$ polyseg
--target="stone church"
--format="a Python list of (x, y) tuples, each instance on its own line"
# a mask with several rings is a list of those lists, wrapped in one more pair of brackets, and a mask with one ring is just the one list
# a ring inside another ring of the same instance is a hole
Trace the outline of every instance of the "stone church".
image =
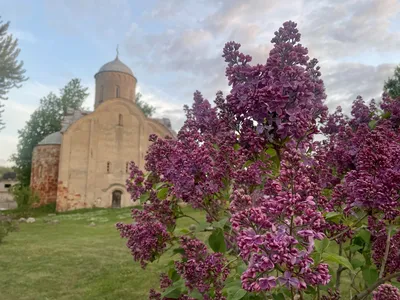
[(40, 205), (56, 202), (56, 211), (63, 211), (82, 208), (101, 207), (117, 207), (132, 206), (132, 202), (125, 186), (129, 170), (128, 166), (130, 161), (134, 161), (142, 170), (144, 166), (144, 157), (149, 145), (148, 136), (153, 133), (163, 137), (176, 135), (172, 129), (169, 119), (159, 119), (147, 118), (135, 103), (136, 87), (137, 81), (131, 69), (119, 60), (118, 55), (114, 60), (103, 65), (95, 75), (95, 100), (93, 112), (79, 110), (73, 111), (68, 111), (62, 122), (62, 129), (47, 136), (34, 148), (33, 153), (31, 176), (31, 188), (39, 194), (40, 200)]

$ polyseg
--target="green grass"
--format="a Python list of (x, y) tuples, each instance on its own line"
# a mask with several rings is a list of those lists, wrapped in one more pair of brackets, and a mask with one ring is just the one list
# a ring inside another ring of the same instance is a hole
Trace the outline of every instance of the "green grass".
[[(117, 222), (131, 222), (130, 209), (99, 209), (70, 212), (51, 217), (39, 216), (33, 224), (21, 223), (19, 232), (11, 232), (0, 246), (0, 299), (8, 300), (19, 299), (46, 300), (55, 299), (59, 300), (76, 299), (147, 299), (149, 288), (158, 288), (158, 280), (160, 271), (166, 269), (166, 265), (171, 258), (169, 254), (163, 256), (159, 262), (149, 264), (146, 270), (141, 269), (139, 263), (134, 262), (128, 248), (125, 246), (126, 240), (120, 238), (115, 226)], [(178, 227), (187, 228), (194, 221), (187, 218), (179, 220)], [(205, 218), (199, 212), (190, 211), (190, 215), (200, 220)], [(61, 222), (57, 224), (44, 223), (49, 219), (56, 219)], [(92, 222), (96, 223), (95, 227), (88, 226)]]

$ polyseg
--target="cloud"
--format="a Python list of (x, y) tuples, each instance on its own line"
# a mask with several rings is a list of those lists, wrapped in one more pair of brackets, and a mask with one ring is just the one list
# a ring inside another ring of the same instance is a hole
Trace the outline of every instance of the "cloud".
[[(212, 102), (217, 90), (228, 92), (230, 88), (225, 77), (225, 63), (221, 56), (223, 47), (226, 42), (233, 40), (242, 44), (242, 51), (253, 56), (253, 63), (265, 63), (272, 46), (270, 42), (276, 30), (287, 20), (295, 20), (302, 35), (302, 44), (308, 47), (310, 56), (319, 59), (328, 96), (327, 103), (331, 110), (340, 104), (347, 112), (355, 98), (360, 93), (366, 100), (380, 96), (384, 81), (392, 73), (400, 55), (400, 2), (396, 0), (296, 0), (292, 1), (254, 0), (181, 0), (137, 2), (133, 5), (127, 0), (89, 0), (53, 1), (47, 0), (44, 5), (45, 20), (60, 33), (90, 40), (95, 47), (111, 47), (109, 43), (122, 39), (123, 60), (131, 66), (139, 81), (139, 89), (143, 95), (143, 100), (157, 107), (156, 117), (170, 117), (174, 129), (178, 130), (184, 121), (183, 105), (192, 103), (193, 92), (198, 89)], [(50, 91), (58, 91), (58, 87), (49, 87), (36, 82), (20, 90), (9, 99), (11, 106), (6, 107), (7, 129), (0, 134), (16, 136), (16, 132), (23, 124), (27, 114), (37, 104), (39, 99)], [(94, 100), (94, 84), (90, 83), (90, 94), (84, 105), (92, 109)], [(29, 40), (29, 35), (19, 27), (21, 39)], [(34, 32), (32, 42), (38, 34)], [(0, 152), (0, 159), (5, 157)]]
[[(125, 47), (127, 52), (140, 66), (152, 73), (172, 78), (168, 85), (163, 86), (163, 91), (170, 95), (174, 93), (191, 102), (192, 93), (198, 88), (208, 98), (212, 98), (217, 90), (229, 91), (225, 77), (225, 64), (221, 56), (224, 43), (233, 40), (242, 43), (242, 52), (252, 55), (254, 63), (265, 63), (272, 46), (270, 42), (274, 32), (288, 19), (296, 21), (302, 35), (302, 42), (310, 51), (310, 56), (320, 60), (328, 94), (328, 105), (332, 108), (340, 103), (346, 109), (359, 93), (367, 99), (379, 96), (384, 82), (394, 69), (394, 59), (400, 53), (400, 28), (392, 26), (394, 21), (400, 12), (400, 3), (395, 0), (376, 1), (372, 0), (308, 1), (299, 0), (288, 3), (269, 0), (223, 0), (219, 1), (203, 0), (199, 2), (207, 9), (190, 9), (190, 5), (197, 1), (176, 1), (159, 1), (151, 11), (144, 14), (147, 19), (162, 24), (161, 30), (150, 32), (142, 24), (134, 23), (126, 34)], [(393, 59), (384, 64), (379, 56), (385, 53)]]
[(153, 117), (160, 118), (166, 117), (170, 119), (172, 128), (177, 131), (181, 128), (184, 122), (185, 118), (183, 108), (184, 104), (178, 104), (178, 101), (172, 97), (164, 93), (163, 91), (153, 87), (147, 86), (144, 84), (139, 84), (136, 92), (140, 92), (142, 95), (142, 100), (147, 103), (155, 107), (156, 111)]
[(384, 81), (393, 74), (396, 64), (383, 64), (375, 66), (357, 63), (340, 63), (331, 65), (323, 75), (323, 77), (328, 96), (327, 100), (327, 104), (331, 109), (335, 109), (339, 104), (347, 113), (350, 109), (353, 101), (358, 95), (362, 96), (367, 102), (373, 98), (379, 100), (382, 94)]

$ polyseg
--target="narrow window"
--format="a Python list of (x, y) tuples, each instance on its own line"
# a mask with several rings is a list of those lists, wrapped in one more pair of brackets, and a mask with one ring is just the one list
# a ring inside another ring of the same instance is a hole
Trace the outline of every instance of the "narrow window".
[(123, 126), (123, 115), (121, 114), (119, 114), (119, 120), (118, 124), (119, 126)]
[(126, 173), (130, 172), (129, 171), (129, 164), (130, 163), (126, 162)]
[(11, 186), (11, 184), (5, 184), (4, 187), (6, 188), (10, 188)]
[(110, 173), (111, 167), (111, 163), (109, 162), (107, 162), (107, 173)]
[(38, 173), (39, 178), (42, 177), (42, 166), (39, 166)]
[(104, 87), (102, 84), (100, 92), (100, 103), (102, 103), (104, 99)]
[(120, 87), (118, 86), (116, 86), (116, 98), (120, 98)]

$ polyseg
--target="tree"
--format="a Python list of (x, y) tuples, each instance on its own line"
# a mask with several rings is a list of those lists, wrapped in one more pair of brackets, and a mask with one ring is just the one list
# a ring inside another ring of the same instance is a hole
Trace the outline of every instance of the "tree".
[(11, 158), (15, 165), (14, 169), (17, 174), (17, 178), (23, 186), (29, 186), (30, 182), (30, 178), (32, 158), (32, 152), (35, 146), (45, 137), (50, 134), (61, 130), (61, 122), (63, 117), (66, 113), (68, 108), (77, 109), (81, 107), (83, 102), (88, 95), (88, 88), (81, 85), (80, 79), (72, 79), (65, 87), (60, 90), (60, 97), (52, 93), (41, 99), (39, 108), (33, 113), (23, 129), (18, 131), (18, 138), (17, 153), (13, 154)]
[[(132, 210), (133, 223), (116, 225), (135, 261), (140, 262), (143, 268), (166, 253), (171, 260), (165, 273), (160, 274), (160, 292), (152, 288), (150, 300), (185, 299), (257, 299), (367, 299), (373, 293), (373, 299), (400, 299), (400, 292), (392, 281), (399, 281), (400, 213), (400, 158), (399, 105), (386, 95), (379, 107), (373, 102), (366, 106), (361, 97), (354, 101), (351, 117), (344, 116), (339, 110), (330, 116), (324, 103), (326, 97), (317, 60), (309, 58), (307, 48), (302, 46), (296, 23), (288, 21), (276, 32), (272, 41), (274, 45), (265, 64), (251, 65), (251, 57), (240, 52), (240, 44), (233, 42), (226, 43), (223, 53), (227, 67), (225, 72), (232, 90), (226, 97), (217, 91), (214, 107), (196, 90), (192, 108), (186, 107), (186, 120), (176, 139), (150, 136), (151, 144), (146, 156), (144, 170), (132, 162), (127, 187), (132, 199), (144, 203), (143, 208)], [(188, 215), (181, 202), (203, 212), (195, 217)], [(320, 129), (327, 137), (326, 141), (314, 142), (313, 137)], [(186, 218), (195, 223), (183, 229), (181, 218)], [(345, 275), (348, 286), (341, 288), (341, 279)]]
[(12, 172), (12, 168), (10, 167), (0, 166), (0, 179), (2, 178), (5, 173), (7, 173)]
[(146, 117), (150, 117), (155, 113), (156, 109), (155, 107), (145, 102), (141, 99), (142, 95), (141, 93), (137, 93), (136, 96), (136, 104), (142, 111)]
[(400, 97), (400, 65), (396, 67), (394, 74), (394, 76), (385, 81), (384, 87), (384, 91), (389, 94), (392, 98), (396, 98)]
[[(13, 88), (17, 88), (21, 87), (21, 83), (29, 79), (24, 76), (25, 71), (23, 68), (23, 61), (19, 61), (17, 60), (20, 50), (18, 47), (18, 40), (13, 38), (12, 34), (7, 34), (10, 22), (4, 23), (0, 19), (0, 100), (7, 100), (6, 94)], [(5, 111), (1, 108), (5, 106), (0, 102), (0, 131), (3, 129), (5, 124), (2, 120), (1, 114)]]

